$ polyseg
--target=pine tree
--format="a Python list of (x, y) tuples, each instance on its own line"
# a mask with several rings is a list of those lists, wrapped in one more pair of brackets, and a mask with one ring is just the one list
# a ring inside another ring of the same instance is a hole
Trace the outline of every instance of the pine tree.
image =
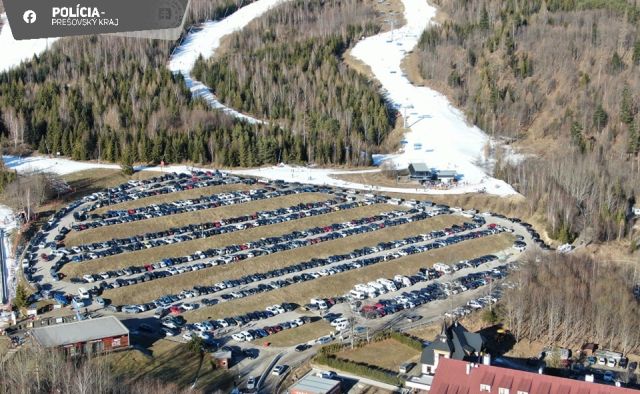
[(488, 12), (485, 5), (484, 5), (481, 11), (481, 15), (480, 19), (479, 26), (482, 30), (489, 30), (490, 26), (490, 21)]
[(633, 101), (631, 91), (628, 85), (625, 86), (622, 93), (622, 97), (620, 109), (620, 118), (623, 123), (630, 125), (633, 121), (635, 113), (634, 114)]
[(133, 164), (133, 157), (131, 152), (131, 148), (127, 147), (123, 150), (121, 161), (121, 169), (123, 174), (127, 176), (129, 176), (133, 175), (134, 171)]
[(633, 123), (629, 125), (628, 139), (627, 148), (627, 153), (632, 154), (637, 154), (639, 150), (640, 146), (639, 147), (638, 133), (634, 124)]
[(19, 283), (16, 289), (16, 294), (13, 300), (13, 304), (16, 308), (20, 309), (23, 308), (27, 306), (28, 295), (27, 291), (25, 287), (22, 283)]
[(640, 65), (640, 39), (637, 39), (634, 44), (632, 56), (632, 60), (633, 64), (637, 66)]
[(598, 105), (595, 110), (593, 116), (593, 124), (595, 128), (599, 131), (600, 131), (605, 128), (608, 122), (608, 114), (602, 106), (602, 104), (598, 104)]

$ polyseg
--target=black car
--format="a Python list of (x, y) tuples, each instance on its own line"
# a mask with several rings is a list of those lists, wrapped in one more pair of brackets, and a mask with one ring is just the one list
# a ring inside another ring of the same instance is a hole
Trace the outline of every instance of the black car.
[(297, 352), (301, 352), (306, 350), (311, 346), (307, 344), (300, 344), (295, 347), (295, 351)]

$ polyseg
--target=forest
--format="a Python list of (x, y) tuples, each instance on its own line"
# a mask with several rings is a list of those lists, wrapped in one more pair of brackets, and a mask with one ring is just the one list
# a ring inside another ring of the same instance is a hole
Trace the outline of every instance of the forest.
[[(212, 163), (219, 166), (253, 166), (283, 162), (303, 163), (309, 161), (330, 164), (353, 163), (368, 164), (368, 157), (359, 156), (361, 151), (368, 153), (381, 143), (391, 122), (381, 97), (362, 80), (349, 73), (324, 100), (332, 103), (316, 110), (308, 120), (309, 130), (298, 130), (291, 124), (250, 125), (210, 109), (201, 100), (193, 100), (181, 77), (172, 74), (165, 65), (176, 43), (108, 36), (59, 39), (50, 50), (10, 71), (0, 74), (0, 132), (6, 152), (25, 153), (36, 150), (44, 154), (59, 154), (81, 160), (92, 159), (117, 162), (171, 163), (187, 161), (198, 163)], [(246, 3), (224, 0), (195, 0), (191, 5), (189, 23), (224, 17)], [(313, 58), (315, 65), (330, 72), (316, 77), (336, 77), (336, 54), (350, 42), (335, 38), (313, 48), (329, 55)], [(366, 31), (375, 31), (371, 26), (347, 27), (349, 19), (336, 19), (330, 28), (342, 32), (340, 37), (354, 37)], [(316, 129), (326, 127), (331, 130), (331, 137), (317, 134)], [(335, 118), (349, 118), (348, 126), (342, 127)], [(361, 108), (372, 108), (373, 113), (360, 117)], [(351, 155), (346, 153), (342, 146), (353, 147)], [(277, 23), (277, 17), (273, 17), (264, 24)], [(349, 16), (361, 15), (353, 9)], [(347, 71), (341, 65), (338, 75)], [(324, 81), (315, 81), (317, 85), (324, 86)], [(373, 133), (379, 125), (383, 131)], [(317, 13), (325, 7), (317, 5)], [(316, 91), (306, 91), (313, 97)], [(366, 136), (360, 136), (364, 127)], [(347, 117), (341, 113), (351, 111)]]
[(350, 69), (341, 60), (343, 53), (361, 37), (375, 34), (379, 30), (372, 5), (360, 0), (334, 0), (322, 2), (307, 0), (298, 0), (278, 7), (231, 37), (226, 55), (207, 62), (200, 60), (194, 69), (195, 77), (211, 87), (219, 98), (227, 105), (260, 118), (276, 122), (284, 128), (302, 136), (298, 161), (307, 161), (320, 164), (345, 163), (356, 165), (368, 165), (370, 155), (384, 142), (394, 123), (393, 112), (388, 108), (377, 89), (365, 77)]
[(422, 34), (415, 56), (419, 59), (419, 71), (431, 86), (446, 93), (455, 104), (464, 110), (470, 122), (476, 124), (497, 140), (510, 144), (533, 156), (517, 162), (499, 154), (495, 175), (507, 181), (528, 197), (532, 213), (542, 214), (549, 225), (549, 234), (562, 241), (571, 241), (583, 234), (587, 239), (607, 240), (618, 239), (630, 233), (629, 209), (634, 204), (640, 179), (640, 117), (638, 111), (640, 96), (640, 48), (639, 7), (631, 1), (559, 0), (472, 0), (435, 0), (445, 21)]
[(617, 349), (626, 354), (640, 350), (640, 332), (637, 328), (640, 323), (640, 312), (638, 300), (634, 296), (633, 289), (638, 277), (637, 268), (629, 264), (619, 264), (611, 262), (597, 262), (585, 257), (576, 257), (554, 253), (532, 258), (509, 278), (517, 287), (507, 291), (502, 298), (500, 309), (501, 316), (518, 341), (524, 339), (574, 348), (588, 342), (598, 343), (601, 348)]

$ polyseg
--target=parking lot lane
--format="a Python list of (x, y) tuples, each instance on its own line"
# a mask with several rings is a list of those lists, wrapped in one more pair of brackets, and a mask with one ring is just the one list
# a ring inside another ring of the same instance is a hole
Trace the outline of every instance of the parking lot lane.
[(324, 298), (338, 296), (346, 293), (358, 283), (367, 282), (381, 277), (388, 278), (397, 274), (408, 275), (415, 273), (419, 268), (430, 267), (437, 262), (452, 263), (482, 255), (500, 251), (510, 248), (513, 243), (513, 236), (509, 234), (501, 234), (493, 236), (467, 241), (462, 243), (433, 250), (381, 263), (368, 267), (321, 278), (308, 282), (295, 284), (287, 287), (260, 294), (226, 302), (213, 306), (186, 312), (183, 316), (190, 322), (200, 321), (207, 318), (218, 318), (238, 315), (257, 310), (261, 310), (270, 305), (283, 302), (289, 302), (303, 305), (309, 302), (310, 297)]
[(314, 258), (325, 258), (335, 254), (348, 253), (355, 249), (372, 246), (385, 241), (402, 238), (448, 227), (454, 224), (461, 224), (466, 218), (454, 215), (441, 215), (426, 220), (409, 223), (397, 227), (387, 228), (373, 232), (369, 232), (335, 240), (329, 243), (323, 243), (286, 251), (275, 254), (257, 257), (234, 264), (217, 266), (198, 271), (186, 273), (132, 286), (123, 287), (106, 291), (104, 296), (112, 300), (115, 304), (136, 303), (148, 302), (165, 294), (175, 293), (198, 284), (203, 285), (238, 278), (242, 276), (281, 268)]
[(260, 211), (269, 210), (305, 203), (317, 202), (330, 199), (331, 195), (319, 193), (300, 193), (286, 196), (282, 196), (232, 205), (213, 208), (138, 221), (90, 229), (78, 232), (72, 230), (64, 241), (68, 247), (77, 245), (103, 241), (115, 238), (121, 238), (139, 235), (151, 231), (161, 231), (176, 227), (216, 221), (226, 218), (250, 214)]
[(200, 250), (234, 244), (240, 244), (265, 237), (275, 236), (312, 227), (342, 222), (373, 215), (393, 209), (408, 209), (403, 207), (391, 207), (385, 204), (374, 204), (312, 217), (308, 217), (297, 220), (254, 228), (232, 233), (218, 235), (214, 237), (195, 240), (122, 254), (93, 260), (75, 264), (71, 263), (64, 266), (60, 272), (70, 277), (80, 276), (84, 274), (124, 268), (129, 266), (155, 262), (165, 258), (182, 256)]
[(93, 213), (102, 214), (111, 210), (124, 210), (133, 209), (146, 206), (153, 204), (160, 204), (180, 200), (198, 198), (204, 195), (209, 195), (231, 191), (250, 190), (260, 188), (260, 185), (249, 185), (240, 183), (238, 184), (225, 184), (184, 190), (147, 197), (106, 206), (96, 209)]

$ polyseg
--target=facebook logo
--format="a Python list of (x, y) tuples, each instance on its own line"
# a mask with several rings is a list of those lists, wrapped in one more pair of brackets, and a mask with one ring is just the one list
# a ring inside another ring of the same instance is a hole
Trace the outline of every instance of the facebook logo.
[(27, 10), (23, 15), (23, 21), (24, 19), (25, 23), (30, 24), (35, 23), (36, 19), (36, 14), (35, 12), (31, 10)]
[(159, 11), (159, 19), (162, 20), (171, 20), (172, 16), (172, 12), (171, 8), (160, 8)]

